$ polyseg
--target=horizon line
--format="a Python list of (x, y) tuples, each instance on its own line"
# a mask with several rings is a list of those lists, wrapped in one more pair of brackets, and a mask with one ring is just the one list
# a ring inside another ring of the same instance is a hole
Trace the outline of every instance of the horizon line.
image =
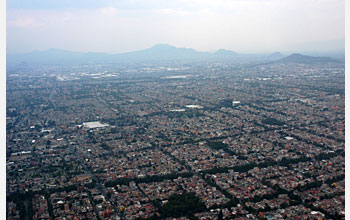
[(232, 52), (243, 55), (258, 54), (270, 54), (277, 53), (288, 54), (301, 53), (305, 53), (328, 54), (326, 53), (335, 54), (340, 54), (345, 55), (345, 48), (341, 49), (319, 50), (311, 50), (297, 49), (293, 50), (289, 49), (283, 50), (277, 50), (249, 52), (243, 52), (230, 49), (223, 48), (219, 48), (215, 50), (209, 51), (204, 51), (195, 49), (191, 47), (180, 47), (176, 46), (166, 43), (157, 43), (150, 47), (138, 49), (139, 50), (133, 50), (122, 52), (117, 52), (95, 51), (84, 51), (65, 49), (55, 47), (51, 47), (46, 49), (34, 49), (30, 51), (24, 52), (9, 52), (7, 47), (6, 54), (6, 55), (10, 55), (29, 54), (35, 52), (45, 52), (51, 50), (65, 51), (69, 52), (80, 53), (99, 53), (111, 55), (125, 54), (128, 53), (137, 52), (150, 49), (155, 47), (158, 46), (169, 46), (173, 48), (180, 49), (191, 49), (197, 52), (202, 53), (214, 53), (219, 51), (220, 50), (224, 50)]

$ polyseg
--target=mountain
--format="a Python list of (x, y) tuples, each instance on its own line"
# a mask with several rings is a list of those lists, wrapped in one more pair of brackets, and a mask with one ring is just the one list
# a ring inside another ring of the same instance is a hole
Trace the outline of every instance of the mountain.
[(333, 62), (337, 62), (339, 61), (329, 57), (320, 57), (308, 56), (300, 54), (295, 53), (281, 59), (277, 60), (277, 62), (286, 62), (303, 63), (310, 63)]
[(280, 59), (284, 57), (285, 57), (282, 53), (278, 52), (275, 52), (270, 54), (266, 57), (269, 59), (274, 60)]
[(9, 65), (24, 64), (22, 63), (35, 65), (39, 64), (44, 65), (71, 64), (83, 63), (100, 62), (106, 62), (111, 61), (111, 55), (103, 53), (87, 52), (89, 53), (74, 52), (65, 50), (55, 49), (49, 49), (45, 51), (40, 51), (36, 50), (32, 52), (23, 54), (7, 54), (7, 64)]
[(116, 56), (119, 60), (128, 61), (139, 61), (160, 60), (186, 60), (199, 59), (207, 57), (210, 53), (204, 52), (199, 52), (191, 48), (179, 48), (166, 44), (158, 44), (148, 49), (132, 52), (124, 53), (116, 55)]
[(51, 49), (44, 51), (35, 51), (23, 54), (7, 54), (7, 67), (23, 67), (33, 65), (66, 65), (89, 64), (106, 64), (132, 62), (144, 62), (177, 61), (196, 61), (235, 62), (244, 63), (254, 61), (254, 62), (271, 61), (279, 60), (277, 62), (299, 62), (303, 63), (318, 62), (334, 62), (334, 60), (328, 57), (314, 57), (297, 54), (293, 54), (287, 57), (279, 52), (275, 52), (271, 54), (239, 54), (230, 50), (220, 49), (213, 53), (207, 52), (200, 52), (190, 48), (180, 48), (172, 46), (168, 44), (158, 44), (150, 48), (142, 50), (124, 53), (114, 54), (100, 53), (90, 52), (86, 53), (55, 49)]
[(90, 52), (86, 53), (55, 49), (51, 49), (43, 51), (35, 51), (23, 54), (7, 54), (7, 66), (14, 66), (26, 64), (27, 65), (56, 65), (71, 64), (106, 63), (135, 62), (159, 61), (194, 60), (203, 60), (208, 59), (211, 53), (207, 52), (199, 52), (190, 48), (179, 48), (166, 44), (158, 44), (148, 49), (131, 52), (115, 54), (99, 53)]
[(213, 55), (218, 56), (235, 56), (239, 55), (235, 52), (230, 50), (220, 49), (218, 50), (217, 51), (213, 53)]

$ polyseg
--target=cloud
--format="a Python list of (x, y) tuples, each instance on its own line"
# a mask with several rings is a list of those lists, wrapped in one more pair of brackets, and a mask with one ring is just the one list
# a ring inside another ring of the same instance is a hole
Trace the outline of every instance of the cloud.
[(103, 15), (110, 16), (116, 15), (118, 12), (119, 11), (115, 8), (111, 6), (106, 7), (100, 8), (99, 7), (98, 12), (99, 12), (103, 14)]
[(43, 22), (34, 18), (30, 17), (22, 17), (12, 20), (8, 21), (8, 25), (11, 26), (22, 28), (36, 28), (41, 27), (45, 25), (45, 22)]
[(76, 16), (78, 12), (62, 11), (57, 11), (35, 10), (8, 10), (7, 15), (7, 25), (11, 28), (41, 28), (47, 26), (62, 24), (66, 24), (72, 21)]
[(345, 15), (344, 10), (344, 1), (339, 0), (310, 0), (306, 1), (294, 0), (177, 0), (170, 1), (162, 0), (150, 0), (146, 1), (136, 0), (101, 0), (96, 2), (104, 2), (96, 7), (44, 9), (27, 8), (17, 9), (11, 8), (7, 10), (7, 20), (8, 48), (17, 48), (16, 50), (29, 50), (51, 48), (58, 48), (81, 51), (122, 52), (146, 48), (158, 43), (168, 43), (182, 47), (190, 47), (204, 51), (220, 48), (231, 49), (240, 52), (250, 52), (274, 50), (282, 50), (288, 45), (295, 45), (306, 42), (331, 40), (344, 38)]
[(174, 8), (165, 8), (157, 10), (162, 14), (174, 16), (187, 16), (192, 14), (190, 13), (192, 12), (188, 11), (182, 9)]

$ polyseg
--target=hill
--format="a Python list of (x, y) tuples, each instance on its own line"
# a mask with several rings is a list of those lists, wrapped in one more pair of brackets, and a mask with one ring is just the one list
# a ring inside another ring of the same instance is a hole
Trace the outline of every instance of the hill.
[(317, 57), (304, 55), (295, 53), (281, 59), (277, 60), (277, 62), (286, 62), (303, 63), (318, 63), (333, 62), (337, 62), (339, 61), (329, 57)]

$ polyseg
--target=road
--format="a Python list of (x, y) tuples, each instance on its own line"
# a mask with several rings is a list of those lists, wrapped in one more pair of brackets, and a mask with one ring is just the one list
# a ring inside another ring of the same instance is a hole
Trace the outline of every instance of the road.
[[(106, 191), (104, 184), (102, 184), (92, 171), (87, 166), (81, 154), (78, 154), (78, 153), (75, 148), (75, 147), (70, 144), (68, 139), (65, 137), (64, 139), (67, 145), (71, 152), (77, 159), (83, 167), (86, 172), (86, 173), (90, 174), (91, 178), (96, 184), (97, 188), (105, 198), (108, 201), (112, 204), (114, 209), (114, 213), (119, 213), (119, 211), (117, 207), (111, 202), (109, 197), (107, 196)], [(94, 205), (94, 209), (97, 217), (98, 216), (99, 216), (95, 205), (93, 201), (92, 201)]]

